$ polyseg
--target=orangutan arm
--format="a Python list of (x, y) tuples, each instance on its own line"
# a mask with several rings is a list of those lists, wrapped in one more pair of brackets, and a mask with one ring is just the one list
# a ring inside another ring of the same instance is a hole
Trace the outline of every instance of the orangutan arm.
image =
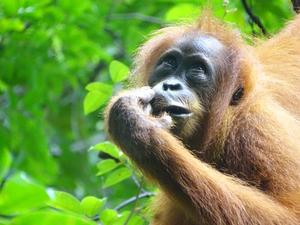
[(171, 134), (165, 127), (170, 126), (170, 118), (166, 115), (161, 118), (154, 118), (145, 110), (153, 95), (152, 89), (144, 88), (122, 94), (112, 100), (107, 109), (107, 123), (109, 135), (112, 139), (137, 165), (143, 172), (158, 183), (167, 195), (174, 199), (192, 216), (195, 221), (203, 220), (212, 224), (230, 224), (234, 225), (249, 224), (298, 224), (295, 215), (289, 210), (271, 197), (256, 189), (245, 185), (240, 181), (224, 174), (220, 172), (193, 156), (183, 145), (180, 141)]

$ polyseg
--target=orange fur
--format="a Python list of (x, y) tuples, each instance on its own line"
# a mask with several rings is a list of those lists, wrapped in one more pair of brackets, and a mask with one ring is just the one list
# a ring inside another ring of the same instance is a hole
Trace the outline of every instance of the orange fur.
[[(118, 98), (112, 101), (107, 109), (107, 126), (111, 138), (141, 169), (149, 177), (158, 183), (163, 192), (154, 204), (155, 214), (152, 225), (204, 225), (208, 224), (229, 225), (278, 225), (282, 224), (289, 225), (300, 224), (300, 16), (296, 17), (284, 30), (274, 37), (254, 47), (246, 45), (238, 34), (219, 22), (206, 15), (194, 24), (169, 27), (158, 31), (153, 38), (140, 48), (135, 63), (133, 83), (140, 87), (146, 85), (149, 74), (160, 54), (179, 38), (188, 34), (208, 34), (215, 37), (225, 45), (231, 48), (238, 65), (237, 72), (245, 88), (245, 95), (240, 105), (231, 108), (222, 100), (231, 93), (225, 87), (231, 87), (225, 77), (219, 92), (212, 106), (211, 112), (205, 132), (201, 131), (195, 132), (191, 137), (180, 140), (164, 129), (150, 125), (146, 117), (138, 114), (130, 117), (135, 112), (134, 108), (127, 109), (126, 102), (116, 103)], [(120, 113), (132, 121), (123, 120), (130, 134), (119, 131), (123, 127), (113, 120), (119, 119)]]

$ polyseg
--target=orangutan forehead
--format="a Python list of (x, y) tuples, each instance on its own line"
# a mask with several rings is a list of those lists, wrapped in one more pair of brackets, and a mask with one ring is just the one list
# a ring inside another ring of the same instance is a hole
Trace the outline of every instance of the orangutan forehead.
[(171, 47), (178, 48), (186, 54), (193, 54), (199, 52), (201, 52), (209, 56), (213, 56), (220, 53), (221, 52), (225, 49), (223, 44), (216, 38), (212, 36), (204, 34), (189, 34), (183, 36), (176, 41)]

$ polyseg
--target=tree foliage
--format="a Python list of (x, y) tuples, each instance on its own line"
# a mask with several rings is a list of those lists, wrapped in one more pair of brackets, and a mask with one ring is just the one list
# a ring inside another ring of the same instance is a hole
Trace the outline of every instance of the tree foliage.
[[(209, 6), (216, 16), (238, 28), (245, 37), (263, 36), (262, 30), (249, 15), (240, 0), (213, 0), (209, 1), (191, 0), (156, 0), (149, 3), (137, 0), (97, 0), (0, 0), (0, 190), (0, 225), (30, 225), (35, 224), (46, 225), (61, 224), (92, 225), (96, 224), (111, 225), (140, 225), (147, 224), (148, 216), (146, 209), (151, 197), (155, 192), (155, 188), (144, 181), (143, 177), (131, 164), (118, 148), (108, 141), (104, 131), (103, 120), (103, 110), (109, 98), (125, 86), (133, 54), (137, 48), (151, 32), (168, 24), (196, 19), (201, 12), (200, 8), (210, 2)], [(261, 1), (249, 0), (248, 3), (252, 11), (260, 20), (268, 35), (278, 31), (292, 15), (292, 7), (288, 0)]]

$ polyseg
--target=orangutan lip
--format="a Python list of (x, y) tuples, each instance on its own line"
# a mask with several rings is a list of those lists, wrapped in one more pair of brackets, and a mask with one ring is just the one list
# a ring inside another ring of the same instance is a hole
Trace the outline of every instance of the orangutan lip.
[(192, 112), (188, 109), (184, 107), (176, 105), (172, 105), (165, 107), (164, 111), (171, 115), (171, 116), (178, 117), (188, 117), (192, 115)]

